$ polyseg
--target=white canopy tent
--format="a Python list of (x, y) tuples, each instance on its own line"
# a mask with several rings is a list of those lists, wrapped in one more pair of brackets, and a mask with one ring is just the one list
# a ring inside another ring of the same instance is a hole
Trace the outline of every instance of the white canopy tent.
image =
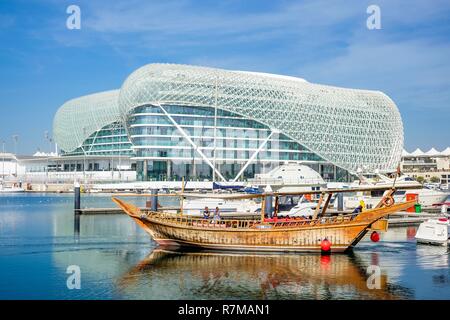
[(424, 154), (427, 156), (438, 156), (442, 154), (438, 151), (433, 147), (434, 148), (432, 148)]
[(402, 157), (406, 157), (411, 155), (409, 152), (404, 149), (403, 149), (402, 153)]
[(423, 156), (426, 154), (419, 148), (417, 148), (413, 153), (412, 151), (411, 156)]
[(441, 152), (440, 153), (441, 156), (450, 156), (450, 147), (447, 147), (446, 149)]

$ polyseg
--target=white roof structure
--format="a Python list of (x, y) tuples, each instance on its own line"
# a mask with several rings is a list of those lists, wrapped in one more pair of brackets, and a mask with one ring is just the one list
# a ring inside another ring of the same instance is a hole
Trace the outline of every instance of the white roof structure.
[(418, 148), (409, 155), (413, 156), (423, 156), (425, 153), (419, 148)]
[(58, 156), (58, 154), (53, 152), (47, 153), (39, 151), (38, 151), (32, 155), (34, 156), (32, 157), (54, 157)]
[(409, 152), (404, 149), (403, 149), (402, 153), (402, 157), (406, 157), (411, 155)]
[(427, 152), (423, 152), (420, 148), (417, 148), (414, 152), (410, 153), (408, 153), (405, 149), (402, 153), (402, 157), (412, 157), (410, 156), (417, 157), (435, 157), (450, 156), (450, 147), (447, 147), (444, 151), (440, 152), (433, 147), (429, 150)]
[(433, 147), (434, 148), (432, 148), (428, 151), (424, 154), (427, 156), (439, 156), (441, 153), (438, 151)]
[(448, 147), (440, 153), (440, 155), (445, 156), (450, 156), (450, 147)]
[(58, 110), (54, 118), (53, 127), (53, 131), (54, 137), (60, 148), (67, 152), (73, 151), (83, 143), (91, 134), (107, 125), (119, 120), (120, 116), (118, 105), (119, 90), (112, 90), (84, 96), (70, 100), (63, 104)]
[(357, 168), (363, 166), (370, 170), (378, 169), (384, 171), (395, 170), (400, 160), (403, 147), (403, 127), (401, 117), (397, 107), (389, 97), (378, 91), (357, 90), (314, 84), (275, 75), (241, 72), (194, 66), (167, 64), (149, 64), (133, 72), (124, 83), (120, 91), (119, 106), (124, 123), (134, 108), (147, 104), (161, 105), (166, 104), (174, 104), (190, 106), (216, 107), (259, 122), (279, 131), (323, 158), (351, 172), (356, 172)]

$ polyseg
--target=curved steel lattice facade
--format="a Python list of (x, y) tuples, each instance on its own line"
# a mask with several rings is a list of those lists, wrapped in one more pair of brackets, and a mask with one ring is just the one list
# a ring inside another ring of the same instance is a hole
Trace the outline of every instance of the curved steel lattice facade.
[[(331, 172), (324, 167), (330, 167), (329, 163), (282, 134), (273, 132), (270, 128), (256, 121), (222, 110), (208, 107), (167, 105), (160, 106), (145, 105), (135, 108), (127, 117), (127, 129), (136, 154), (132, 157), (137, 161), (137, 175), (139, 180), (146, 180), (150, 179), (163, 180), (170, 178), (193, 177), (199, 179), (209, 179), (213, 176), (211, 169), (216, 168), (224, 180), (254, 177), (255, 174), (270, 170), (286, 161), (300, 161), (304, 164), (308, 164), (328, 178)], [(337, 171), (331, 170), (335, 179)], [(143, 168), (146, 161), (147, 171)], [(206, 164), (209, 159), (211, 164)]]
[[(323, 159), (351, 172), (356, 172), (359, 167), (371, 172), (376, 169), (387, 171), (394, 170), (400, 160), (403, 143), (403, 127), (399, 112), (392, 100), (381, 92), (340, 88), (309, 83), (298, 78), (250, 72), (234, 71), (192, 66), (164, 64), (150, 64), (139, 69), (131, 74), (120, 89), (85, 96), (67, 101), (55, 114), (53, 130), (54, 136), (60, 147), (67, 153), (80, 151), (91, 139), (99, 143), (103, 141), (94, 139), (97, 133), (115, 123), (120, 122), (127, 126), (135, 108), (146, 105), (163, 106), (173, 105), (199, 108), (203, 107), (214, 108), (235, 114), (256, 122), (282, 134), (303, 146)], [(129, 135), (130, 128), (126, 126)]]
[(120, 90), (119, 109), (124, 123), (134, 108), (147, 104), (160, 105), (170, 104), (192, 106), (216, 107), (252, 119), (279, 131), (323, 158), (344, 169), (354, 172), (359, 168), (369, 171), (377, 169), (384, 171), (395, 170), (400, 160), (403, 144), (403, 127), (399, 111), (391, 99), (381, 92), (342, 88), (308, 83), (303, 80), (291, 77), (181, 65), (159, 64), (151, 64), (138, 69), (129, 76)]
[(118, 105), (119, 90), (112, 90), (84, 96), (70, 100), (63, 104), (56, 113), (53, 124), (53, 131), (54, 137), (60, 148), (67, 152), (73, 151), (82, 146), (85, 140), (94, 133), (111, 124), (118, 121), (120, 115)]
[(126, 131), (122, 124), (119, 122), (113, 122), (92, 133), (89, 137), (85, 139), (81, 146), (70, 152), (64, 152), (64, 156), (75, 155), (126, 155), (133, 156), (132, 145), (128, 138)]

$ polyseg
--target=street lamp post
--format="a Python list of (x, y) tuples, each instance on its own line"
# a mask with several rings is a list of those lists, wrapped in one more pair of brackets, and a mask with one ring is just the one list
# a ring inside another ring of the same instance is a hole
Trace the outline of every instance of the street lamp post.
[[(83, 156), (83, 178), (85, 186), (87, 184), (86, 177), (86, 153), (85, 146), (84, 148), (82, 144)], [(86, 133), (87, 131), (86, 127), (83, 127), (83, 135), (86, 136)]]
[(114, 133), (114, 124), (111, 124), (110, 130), (111, 136), (110, 135), (111, 147), (111, 151), (110, 149), (111, 157), (111, 162), (110, 166), (111, 172), (111, 180), (113, 183), (114, 179), (114, 154), (113, 150), (114, 146), (114, 139), (113, 141)]
[(19, 136), (17, 135), (13, 135), (12, 138), (13, 138), (14, 146), (14, 151), (16, 160), (15, 163), (15, 172), (16, 180), (18, 177), (18, 166), (17, 151), (17, 147)]
[(215, 94), (214, 113), (214, 139), (213, 158), (213, 184), (216, 180), (216, 159), (217, 139), (217, 116), (218, 108), (217, 110), (218, 92), (218, 77), (216, 77), (215, 86)]
[(2, 186), (4, 181), (5, 175), (5, 140), (2, 140), (2, 168), (3, 166), (2, 173)]
[(118, 172), (119, 180), (121, 180), (122, 173), (121, 172), (121, 150), (122, 152), (121, 143), (121, 127), (120, 123), (116, 122), (111, 124), (110, 128), (111, 136), (111, 163), (112, 181), (114, 181), (114, 159), (115, 153), (118, 154), (118, 168), (117, 166)]
[(120, 183), (122, 181), (121, 164), (122, 163), (121, 161), (122, 153), (121, 155), (122, 147), (122, 131), (120, 126), (118, 125), (117, 127), (119, 132), (118, 133), (118, 140), (119, 146), (118, 144), (119, 150), (119, 163), (118, 167), (119, 179)]
[(45, 131), (44, 135), (45, 139), (49, 142), (49, 150), (50, 150), (47, 156), (46, 174), (46, 180), (45, 184), (47, 185), (49, 176), (49, 162), (52, 148), (51, 145), (53, 140), (52, 139), (49, 135), (49, 132), (47, 131)]

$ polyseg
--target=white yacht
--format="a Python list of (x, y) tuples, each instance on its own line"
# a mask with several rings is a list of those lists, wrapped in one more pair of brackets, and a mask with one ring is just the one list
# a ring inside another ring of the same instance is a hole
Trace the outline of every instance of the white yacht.
[[(423, 206), (428, 207), (443, 202), (447, 199), (448, 194), (439, 190), (434, 190), (424, 186), (423, 187), (415, 180), (407, 176), (401, 176), (396, 179), (392, 179), (382, 174), (378, 174), (373, 178), (366, 178), (360, 174), (360, 180), (349, 185), (346, 187), (379, 186), (393, 186), (395, 181), (395, 187), (417, 185), (419, 189), (397, 190), (394, 195), (394, 200), (397, 202), (401, 202), (405, 201), (409, 194), (416, 194), (418, 197), (418, 202)], [(370, 192), (359, 192), (355, 194), (344, 197), (344, 206), (349, 209), (356, 208), (362, 199), (368, 208), (377, 205), (382, 198), (384, 193), (383, 191), (377, 191), (375, 190)]]
[[(247, 189), (284, 192), (321, 190), (319, 188), (325, 188), (326, 184), (321, 175), (308, 166), (295, 163), (286, 163), (266, 173), (255, 175), (255, 178), (248, 180)], [(212, 213), (217, 206), (222, 214), (231, 214), (236, 212), (254, 214), (260, 211), (260, 204), (252, 200), (228, 200), (205, 198), (198, 198), (194, 199), (186, 199), (183, 203), (183, 212), (189, 215), (201, 215), (206, 205)], [(318, 204), (313, 199), (307, 200), (303, 197), (291, 197), (288, 199), (281, 199), (280, 208), (280, 216), (286, 215), (293, 216), (308, 215), (312, 214), (310, 208), (314, 208)]]
[(191, 199), (187, 199), (183, 200), (183, 214), (195, 216), (202, 216), (204, 210), (207, 206), (212, 216), (216, 207), (219, 207), (220, 213), (222, 215), (231, 215), (234, 213), (254, 214), (260, 210), (261, 205), (256, 202), (252, 200), (230, 200), (210, 198), (195, 198)]
[(8, 187), (0, 185), (0, 193), (16, 193), (23, 192), (26, 191), (22, 188), (18, 187)]
[(438, 219), (430, 219), (422, 223), (419, 227), (415, 236), (417, 242), (419, 243), (437, 245), (447, 245), (450, 235), (449, 220), (446, 218), (442, 218)]
[(318, 202), (314, 200), (310, 200), (308, 199), (304, 196), (302, 196), (296, 205), (293, 207), (288, 211), (280, 211), (279, 216), (300, 217), (306, 217), (313, 216), (315, 209), (317, 206)]

